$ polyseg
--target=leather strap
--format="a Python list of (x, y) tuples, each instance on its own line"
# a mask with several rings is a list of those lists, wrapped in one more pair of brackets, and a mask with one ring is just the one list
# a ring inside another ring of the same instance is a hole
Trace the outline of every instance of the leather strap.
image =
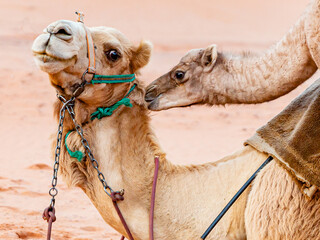
[(91, 33), (87, 27), (83, 24), (86, 34), (87, 47), (89, 63), (88, 66), (88, 73), (95, 74), (96, 70), (95, 65), (95, 51), (94, 44), (92, 38)]
[(155, 161), (155, 165), (153, 183), (152, 190), (151, 201), (149, 217), (149, 240), (154, 240), (154, 214), (155, 200), (156, 188), (158, 175), (159, 165), (159, 158), (157, 155), (154, 160)]
[(84, 14), (81, 12), (76, 12), (76, 13), (78, 16), (78, 22), (82, 23), (83, 26), (86, 33), (87, 50), (89, 62), (88, 64), (87, 73), (94, 74), (95, 74), (96, 71), (95, 66), (95, 49), (91, 33), (89, 29), (84, 25), (83, 18)]
[(50, 206), (46, 208), (43, 213), (42, 218), (48, 222), (47, 239), (48, 240), (52, 239), (51, 238), (52, 224), (52, 223), (56, 221), (55, 210), (55, 208)]
[[(154, 160), (155, 161), (155, 165), (153, 181), (151, 198), (151, 202), (149, 216), (149, 240), (154, 240), (154, 217), (155, 199), (156, 189), (158, 176), (159, 164), (159, 158), (157, 155)], [(119, 208), (116, 203), (115, 201), (114, 204), (114, 205), (119, 216), (121, 220), (123, 225), (128, 233), (129, 231), (130, 235), (129, 236), (130, 240), (133, 240), (133, 238), (131, 239), (132, 236), (128, 227), (121, 213)], [(123, 240), (126, 238), (123, 236), (122, 235), (121, 240)]]
[[(125, 199), (124, 198), (120, 193), (121, 192), (113, 192), (112, 191), (111, 196), (113, 203), (115, 209), (121, 221), (121, 222), (125, 229), (130, 240), (134, 240), (134, 239), (126, 222), (121, 212), (121, 211), (118, 206), (117, 201), (121, 201)], [(124, 239), (124, 237), (123, 235), (121, 239)]]

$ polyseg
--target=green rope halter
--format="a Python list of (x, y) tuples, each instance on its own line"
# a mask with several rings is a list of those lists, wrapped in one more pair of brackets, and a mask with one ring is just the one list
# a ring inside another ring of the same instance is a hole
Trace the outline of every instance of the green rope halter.
[[(103, 108), (103, 107), (98, 108), (95, 112), (91, 114), (91, 120), (98, 119), (100, 119), (107, 116), (111, 116), (116, 109), (120, 106), (123, 105), (131, 108), (133, 106), (132, 105), (129, 98), (128, 99), (129, 94), (133, 91), (136, 86), (136, 84), (134, 84), (130, 89), (128, 93), (120, 100), (114, 104), (112, 106)], [(107, 83), (118, 83), (133, 82), (135, 79), (135, 74), (129, 74), (125, 75), (94, 75), (90, 83), (94, 85), (94, 84)], [(66, 134), (65, 139), (65, 146), (70, 157), (75, 158), (80, 162), (81, 162), (84, 156), (84, 153), (80, 151), (71, 151), (67, 145), (67, 139), (69, 135), (72, 131), (70, 131)]]

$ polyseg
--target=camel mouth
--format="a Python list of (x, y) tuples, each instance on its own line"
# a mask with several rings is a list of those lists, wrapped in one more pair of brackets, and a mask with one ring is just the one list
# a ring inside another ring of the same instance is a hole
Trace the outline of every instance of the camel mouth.
[(146, 91), (145, 97), (145, 101), (149, 103), (150, 102), (151, 102), (156, 99), (159, 95), (158, 93), (157, 95), (157, 86), (153, 85), (153, 86), (147, 88)]
[(56, 62), (58, 61), (63, 62), (68, 61), (74, 58), (76, 56), (74, 56), (70, 58), (63, 58), (56, 56), (54, 56), (50, 54), (42, 52), (42, 53), (37, 52), (33, 52), (33, 56), (37, 58), (39, 60), (44, 63)]
[(157, 96), (151, 96), (148, 92), (145, 96), (145, 101), (149, 103), (150, 103), (159, 97), (159, 95)]
[(159, 99), (161, 95), (161, 94), (151, 99), (150, 97), (148, 100), (146, 98), (146, 102), (148, 102), (148, 109), (154, 111), (159, 111), (163, 109), (159, 109)]
[(185, 108), (193, 106), (191, 105), (197, 105), (202, 103), (199, 101), (191, 101), (189, 100), (181, 101), (181, 99), (171, 100), (173, 99), (170, 100), (166, 98), (166, 95), (160, 94), (152, 100), (153, 101), (148, 102), (148, 109), (154, 111), (160, 111), (169, 109), (174, 108)]

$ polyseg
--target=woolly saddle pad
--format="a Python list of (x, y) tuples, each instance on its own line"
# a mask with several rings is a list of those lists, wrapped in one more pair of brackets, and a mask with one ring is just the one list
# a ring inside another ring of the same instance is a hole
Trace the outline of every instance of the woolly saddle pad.
[(245, 145), (249, 144), (258, 150), (267, 153), (272, 156), (301, 183), (302, 190), (307, 196), (312, 197), (316, 189), (320, 189), (320, 78), (310, 86), (310, 87), (294, 100), (281, 112), (265, 125), (256, 131), (256, 134), (246, 141)]

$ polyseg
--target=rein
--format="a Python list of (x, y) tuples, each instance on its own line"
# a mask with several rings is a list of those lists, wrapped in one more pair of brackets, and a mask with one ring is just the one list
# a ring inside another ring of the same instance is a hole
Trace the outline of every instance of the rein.
[(229, 209), (240, 196), (247, 188), (252, 182), (260, 171), (263, 168), (270, 162), (273, 160), (273, 157), (269, 156), (262, 164), (253, 174), (246, 182), (238, 191), (234, 196), (228, 203), (220, 213), (214, 220), (201, 237), (202, 240), (206, 239), (206, 238), (217, 224)]
[[(107, 84), (133, 82), (135, 79), (135, 74), (117, 75), (95, 75), (95, 56), (94, 45), (90, 31), (85, 26), (83, 23), (83, 14), (76, 12), (78, 16), (78, 22), (82, 23), (86, 33), (86, 37), (88, 56), (89, 61), (87, 70), (81, 75), (82, 83), (77, 86), (69, 100), (61, 95), (57, 94), (58, 99), (63, 103), (59, 113), (59, 121), (55, 153), (55, 158), (53, 172), (52, 186), (49, 191), (49, 195), (52, 197), (49, 206), (44, 211), (42, 216), (48, 223), (47, 240), (51, 239), (52, 224), (56, 221), (55, 210), (55, 198), (58, 193), (56, 186), (57, 184), (57, 176), (59, 168), (59, 163), (61, 151), (61, 147), (63, 132), (63, 127), (65, 116), (65, 112), (67, 111), (72, 119), (75, 130), (81, 138), (81, 142), (85, 150), (85, 153), (89, 158), (93, 167), (94, 168), (106, 194), (111, 198), (115, 209), (126, 232), (130, 240), (134, 240), (134, 239), (118, 205), (118, 201), (124, 201), (124, 189), (119, 191), (115, 191), (108, 185), (104, 175), (99, 169), (98, 161), (95, 159), (88, 143), (83, 133), (83, 128), (75, 120), (74, 106), (75, 100), (84, 90), (85, 86), (88, 84), (92, 84), (109, 83)], [(99, 108), (91, 116), (91, 121), (96, 118), (100, 119), (103, 117), (112, 115), (113, 111), (122, 105), (132, 107), (128, 95), (133, 91), (137, 84), (134, 84), (123, 98), (113, 105), (106, 108)], [(151, 200), (150, 215), (149, 232), (150, 240), (153, 240), (153, 228), (154, 208), (156, 187), (159, 165), (159, 157), (155, 157), (155, 166)], [(80, 162), (85, 154), (79, 151), (73, 152), (67, 147), (66, 141), (70, 132), (68, 132), (65, 137), (65, 146), (71, 157), (76, 157)], [(86, 74), (92, 74), (92, 78), (89, 83), (85, 78)], [(121, 239), (125, 239), (123, 235)]]

